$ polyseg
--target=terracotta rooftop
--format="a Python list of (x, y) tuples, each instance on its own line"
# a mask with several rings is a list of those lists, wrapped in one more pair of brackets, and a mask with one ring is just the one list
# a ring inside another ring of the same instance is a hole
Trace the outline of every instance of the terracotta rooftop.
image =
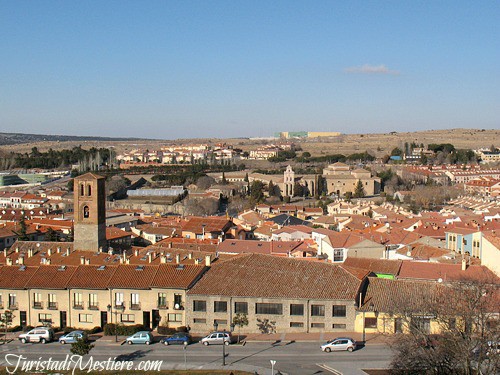
[(34, 274), (37, 271), (38, 267), (32, 267), (10, 266), (4, 266), (0, 268), (0, 288), (5, 289), (23, 289), (26, 285), (29, 280)]
[(157, 272), (154, 278), (151, 282), (151, 287), (164, 288), (168, 288), (187, 289), (208, 269), (203, 265), (186, 265), (164, 264), (160, 264)]
[(266, 241), (244, 240), (236, 240), (228, 239), (219, 244), (217, 249), (219, 253), (247, 253), (270, 254), (276, 253), (287, 254), (300, 246), (302, 242), (298, 241)]
[(373, 259), (367, 258), (361, 258), (347, 257), (343, 264), (346, 266), (358, 268), (370, 271), (375, 273), (386, 274), (390, 274), (396, 276), (398, 275), (402, 262), (398, 260)]
[(195, 285), (188, 293), (194, 295), (200, 294), (209, 295), (272, 298), (355, 300), (362, 281), (341, 267), (329, 263), (311, 262), (287, 258), (256, 254), (239, 256), (223, 262), (214, 264)]
[(77, 267), (77, 268), (73, 275), (69, 281), (67, 286), (70, 288), (93, 289), (105, 289), (107, 288), (112, 277), (118, 266), (110, 266), (88, 265), (82, 265)]
[(67, 286), (71, 278), (76, 270), (75, 266), (44, 265), (39, 267), (33, 275), (27, 282), (25, 286), (27, 288), (54, 289), (65, 289)]
[(440, 279), (444, 281), (459, 281), (466, 278), (478, 280), (489, 279), (499, 280), (498, 278), (494, 273), (484, 266), (472, 265), (468, 266), (464, 272), (462, 269), (462, 265), (460, 264), (432, 263), (407, 261), (403, 261), (398, 278), (405, 279), (431, 280), (435, 281)]

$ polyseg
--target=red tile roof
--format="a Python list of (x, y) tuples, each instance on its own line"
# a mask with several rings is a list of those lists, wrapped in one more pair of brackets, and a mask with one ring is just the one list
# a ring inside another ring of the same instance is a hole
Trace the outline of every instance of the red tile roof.
[(73, 266), (61, 266), (45, 265), (39, 267), (32, 277), (30, 278), (26, 284), (26, 288), (54, 289), (65, 289), (67, 286), (69, 281), (75, 272), (77, 267)]
[(160, 264), (157, 272), (151, 283), (151, 287), (162, 288), (166, 288), (187, 289), (208, 269), (203, 265), (181, 265), (181, 266), (174, 264)]
[(329, 263), (311, 262), (287, 258), (256, 254), (242, 255), (220, 263), (215, 263), (194, 286), (188, 293), (194, 295), (210, 295), (271, 298), (320, 299), (355, 300), (361, 284), (361, 280), (341, 267)]
[(133, 265), (119, 265), (110, 280), (108, 286), (111, 288), (143, 289), (149, 289), (152, 281), (155, 277), (158, 270), (158, 265), (143, 265), (139, 266)]
[(407, 261), (403, 261), (398, 278), (405, 279), (436, 280), (451, 281), (459, 281), (465, 278), (472, 279), (481, 280), (486, 278), (491, 279), (498, 279), (492, 271), (483, 266), (471, 265), (463, 272), (461, 264), (430, 263)]
[(374, 259), (366, 258), (361, 258), (347, 257), (343, 264), (346, 266), (358, 268), (368, 270), (375, 273), (385, 274), (398, 275), (402, 262), (403, 261), (397, 260)]

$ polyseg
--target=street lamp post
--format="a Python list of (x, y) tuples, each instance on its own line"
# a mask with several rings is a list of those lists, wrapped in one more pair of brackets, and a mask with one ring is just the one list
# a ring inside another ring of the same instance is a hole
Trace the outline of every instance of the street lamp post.
[(124, 309), (123, 303), (119, 304), (121, 305), (116, 305), (114, 311), (112, 309), (112, 305), (110, 304), (107, 305), (107, 310), (111, 315), (114, 312), (115, 318), (115, 322), (114, 320), (115, 326), (114, 330), (115, 332), (115, 342), (118, 342), (118, 328), (117, 330), (118, 325), (117, 318), (118, 310), (123, 311)]
[(276, 360), (270, 360), (271, 366), (271, 375), (274, 375), (274, 365), (276, 364)]

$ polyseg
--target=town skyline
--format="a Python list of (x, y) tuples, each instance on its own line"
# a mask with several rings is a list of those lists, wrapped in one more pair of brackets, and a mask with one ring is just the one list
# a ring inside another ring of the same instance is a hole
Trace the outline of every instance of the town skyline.
[(417, 4), (390, 2), (368, 4), (363, 2), (335, 3), (286, 2), (239, 4), (221, 1), (204, 4), (196, 2), (180, 3), (150, 2), (145, 6), (132, 2), (110, 2), (64, 3), (43, 1), (35, 3), (2, 2), (0, 9), (5, 16), (0, 26), (4, 38), (0, 52), (4, 68), (0, 74), (5, 89), (0, 95), (3, 104), (0, 119), (3, 131), (19, 133), (43, 133), (69, 135), (116, 136), (118, 128), (120, 136), (166, 139), (221, 137), (264, 137), (283, 130), (339, 131), (343, 133), (364, 133), (452, 128), (498, 128), (500, 124), (496, 106), (499, 100), (498, 43), (499, 29), (495, 17), (499, 9), (498, 2), (443, 2), (432, 4)]

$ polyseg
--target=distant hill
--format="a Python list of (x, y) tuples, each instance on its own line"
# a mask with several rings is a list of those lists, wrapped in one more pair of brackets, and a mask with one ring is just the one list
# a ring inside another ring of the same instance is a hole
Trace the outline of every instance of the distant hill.
[(8, 133), (0, 133), (0, 145), (9, 145), (26, 143), (41, 142), (49, 142), (90, 141), (97, 141), (95, 142), (104, 141), (123, 141), (128, 142), (132, 141), (145, 140), (144, 138), (122, 138), (118, 137), (114, 138), (110, 137), (81, 136), (52, 135), (36, 134)]

